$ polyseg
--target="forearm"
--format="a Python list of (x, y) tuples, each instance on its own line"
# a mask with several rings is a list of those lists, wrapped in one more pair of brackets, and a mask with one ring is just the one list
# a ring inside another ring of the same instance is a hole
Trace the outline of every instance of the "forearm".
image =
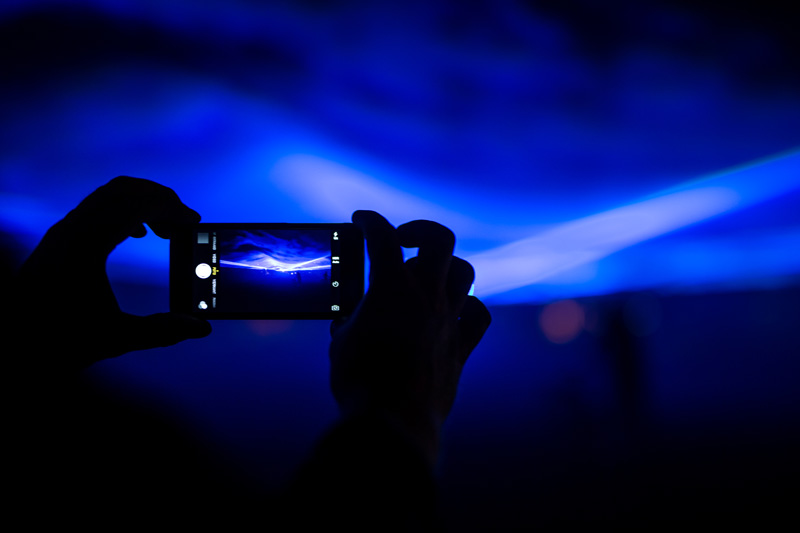
[(285, 510), (296, 517), (299, 522), (324, 523), (375, 530), (425, 530), (438, 529), (436, 515), (436, 487), (431, 463), (411, 434), (390, 418), (374, 413), (362, 413), (341, 421), (320, 441), (311, 457), (300, 470), (285, 494)]

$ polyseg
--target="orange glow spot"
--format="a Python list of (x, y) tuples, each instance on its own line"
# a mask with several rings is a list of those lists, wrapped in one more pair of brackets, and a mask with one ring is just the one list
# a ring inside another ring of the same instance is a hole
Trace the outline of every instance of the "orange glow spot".
[(293, 320), (251, 320), (247, 322), (248, 328), (254, 333), (260, 336), (266, 336), (283, 333), (289, 330), (293, 324)]
[(575, 339), (581, 331), (585, 322), (585, 313), (581, 305), (573, 300), (562, 300), (548, 305), (542, 310), (539, 319), (540, 326), (546, 338), (551, 342), (558, 344), (565, 344)]

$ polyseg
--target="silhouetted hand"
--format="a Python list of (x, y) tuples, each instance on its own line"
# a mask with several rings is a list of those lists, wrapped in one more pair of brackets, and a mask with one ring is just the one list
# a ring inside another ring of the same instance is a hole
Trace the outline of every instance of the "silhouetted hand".
[[(369, 290), (353, 315), (344, 321), (333, 323), (333, 338), (330, 349), (332, 391), (345, 417), (372, 414), (389, 418), (417, 442), (430, 461), (435, 459), (440, 429), (453, 404), (462, 367), (490, 324), (491, 318), (487, 309), (478, 299), (467, 295), (474, 279), (474, 271), (469, 263), (452, 255), (455, 239), (449, 229), (435, 222), (418, 220), (394, 228), (379, 214), (369, 211), (356, 211), (351, 218), (364, 232), (371, 264)], [(404, 263), (401, 247), (419, 247), (419, 255)]]
[(212, 330), (207, 322), (179, 314), (163, 313), (146, 316), (135, 316), (121, 311), (109, 282), (105, 268), (107, 257), (116, 246), (130, 236), (143, 237), (146, 233), (145, 222), (161, 238), (170, 238), (176, 226), (199, 222), (200, 216), (182, 203), (174, 191), (151, 181), (121, 176), (96, 190), (48, 231), (21, 269), (15, 287), (17, 334), (22, 336), (31, 361), (27, 363), (45, 370), (79, 369), (102, 359), (121, 355), (129, 351), (168, 346), (189, 338), (205, 337)]

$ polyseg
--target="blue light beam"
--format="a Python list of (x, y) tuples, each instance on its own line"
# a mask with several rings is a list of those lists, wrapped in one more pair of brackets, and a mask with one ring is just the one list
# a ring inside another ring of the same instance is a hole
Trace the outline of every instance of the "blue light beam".
[(547, 231), (466, 258), (476, 269), (478, 292), (484, 298), (543, 281), (573, 268), (595, 262), (625, 248), (711, 218), (762, 202), (800, 188), (800, 150), (784, 155), (727, 170), (674, 187), (638, 202), (569, 222)]
[(305, 262), (293, 263), (282, 262), (268, 257), (263, 258), (254, 262), (239, 262), (224, 260), (220, 260), (221, 265), (237, 268), (243, 268), (285, 272), (298, 271), (327, 270), (331, 270), (331, 260), (329, 256), (319, 258), (310, 260)]

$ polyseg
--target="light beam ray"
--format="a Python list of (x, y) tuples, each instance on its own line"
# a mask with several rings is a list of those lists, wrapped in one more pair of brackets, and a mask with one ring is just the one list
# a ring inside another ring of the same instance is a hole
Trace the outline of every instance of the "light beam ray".
[(475, 268), (479, 296), (490, 296), (533, 284), (575, 267), (597, 261), (613, 253), (636, 244), (734, 210), (755, 204), (800, 188), (800, 150), (718, 173), (677, 186), (639, 202), (568, 222), (558, 227), (466, 258)]

